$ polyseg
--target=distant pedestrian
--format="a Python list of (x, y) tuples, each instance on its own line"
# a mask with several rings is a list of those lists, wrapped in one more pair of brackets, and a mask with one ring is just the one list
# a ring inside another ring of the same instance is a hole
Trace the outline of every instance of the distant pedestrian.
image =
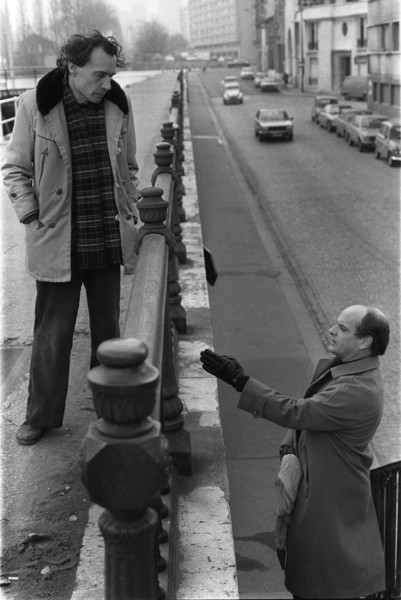
[(82, 284), (86, 288), (91, 330), (91, 368), (97, 364), (96, 349), (103, 340), (119, 336), (120, 284), (120, 265), (124, 264), (126, 273), (132, 273), (134, 264), (137, 214), (137, 171), (135, 131), (131, 103), (123, 90), (112, 78), (123, 64), (122, 49), (115, 39), (95, 31), (89, 35), (74, 35), (61, 47), (56, 68), (42, 77), (35, 90), (26, 91), (19, 99), (13, 132), (7, 148), (5, 164), (2, 168), (10, 199), (20, 221), (26, 229), (27, 270), (37, 281), (34, 331), (26, 419), (17, 434), (18, 444), (29, 445), (36, 443), (47, 429), (60, 427), (63, 420), (68, 384), (71, 349)]
[(289, 80), (289, 76), (285, 71), (283, 74), (283, 83), (286, 87), (287, 85)]
[(258, 418), (264, 418), (289, 429), (279, 450), (282, 457), (288, 453), (295, 453), (299, 460), (302, 474), (288, 531), (285, 565), (285, 585), (297, 599), (354, 599), (385, 590), (385, 573), (383, 549), (370, 487), (370, 471), (372, 456), (369, 445), (381, 420), (383, 405), (383, 387), (378, 356), (384, 354), (389, 340), (389, 325), (386, 316), (377, 308), (359, 305), (347, 307), (339, 316), (336, 325), (330, 329), (330, 350), (335, 359), (321, 359), (304, 398), (291, 398), (248, 376), (236, 359), (207, 350), (201, 352), (201, 361), (205, 370), (233, 386), (241, 395), (238, 406)]

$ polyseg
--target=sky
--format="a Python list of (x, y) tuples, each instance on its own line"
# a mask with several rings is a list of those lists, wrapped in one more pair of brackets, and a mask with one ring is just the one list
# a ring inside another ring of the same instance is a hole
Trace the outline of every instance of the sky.
[[(160, 4), (164, 4), (158, 0), (105, 0), (105, 2), (116, 8), (121, 7), (125, 12), (130, 10), (135, 3), (143, 4), (146, 10), (147, 20), (151, 20), (153, 17), (157, 19), (160, 14), (159, 9)], [(27, 12), (31, 13), (35, 6), (35, 0), (0, 0), (0, 4), (7, 2), (12, 23), (13, 21), (13, 16), (16, 16), (22, 4)], [(187, 0), (175, 0), (175, 1), (179, 7), (187, 3)], [(51, 7), (51, 0), (42, 0), (45, 7), (47, 2)]]

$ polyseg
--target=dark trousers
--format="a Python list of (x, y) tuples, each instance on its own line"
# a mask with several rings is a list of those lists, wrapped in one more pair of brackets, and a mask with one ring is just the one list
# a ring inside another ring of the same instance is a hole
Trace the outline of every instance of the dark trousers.
[(85, 287), (89, 312), (91, 337), (91, 350), (90, 369), (97, 365), (96, 350), (100, 343), (108, 339), (120, 336), (119, 324), (120, 302), (120, 265), (114, 265), (105, 269), (87, 270), (80, 270), (73, 264), (71, 281), (64, 283), (53, 283), (37, 281), (37, 295), (35, 309), (35, 318), (26, 419), (30, 424), (47, 429), (61, 427), (63, 420), (68, 384), (72, 344), (82, 285)]

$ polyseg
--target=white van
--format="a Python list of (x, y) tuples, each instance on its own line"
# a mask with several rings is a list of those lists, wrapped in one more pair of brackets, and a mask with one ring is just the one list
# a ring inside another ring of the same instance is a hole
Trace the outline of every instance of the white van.
[(366, 101), (367, 97), (368, 89), (368, 76), (347, 76), (344, 80), (342, 85), (341, 92), (345, 100), (355, 99), (359, 100)]

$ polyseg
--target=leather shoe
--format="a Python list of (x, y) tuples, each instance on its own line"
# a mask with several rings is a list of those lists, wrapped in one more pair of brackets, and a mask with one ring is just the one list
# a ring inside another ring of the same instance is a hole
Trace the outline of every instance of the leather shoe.
[(32, 445), (39, 441), (43, 435), (44, 429), (40, 427), (32, 425), (28, 422), (24, 422), (19, 429), (16, 435), (17, 443), (23, 445)]

